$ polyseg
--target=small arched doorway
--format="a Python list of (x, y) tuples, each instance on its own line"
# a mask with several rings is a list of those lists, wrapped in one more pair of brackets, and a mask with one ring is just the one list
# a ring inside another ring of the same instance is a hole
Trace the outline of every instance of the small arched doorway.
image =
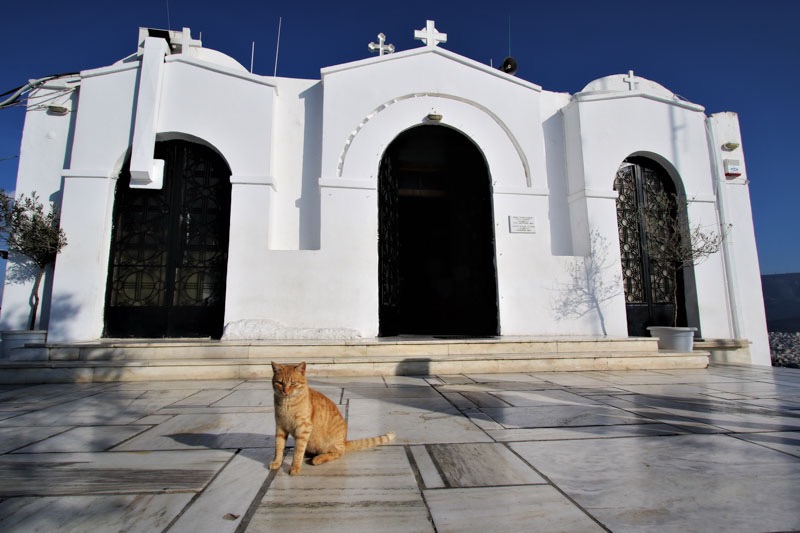
[(170, 337), (220, 337), (223, 329), (231, 196), (230, 169), (220, 155), (207, 146), (182, 140), (155, 143), (154, 157), (165, 161), (163, 189), (131, 189), (129, 163), (122, 169), (116, 190), (105, 311), (105, 336), (149, 338)]
[[(682, 238), (689, 238), (681, 221), (685, 219), (685, 213), (681, 213), (681, 196), (668, 172), (655, 161), (642, 157), (630, 157), (623, 162), (618, 171), (614, 183), (614, 190), (619, 193), (616, 201), (623, 282), (628, 328), (628, 334), (632, 336), (648, 336), (647, 326), (672, 326), (674, 320), (678, 326), (687, 326), (687, 281), (694, 278), (691, 268), (675, 269), (674, 265), (659, 259), (658, 252), (652, 244), (670, 240), (670, 235), (680, 232)], [(696, 298), (691, 298), (692, 302), (696, 308)]]
[(380, 301), (379, 334), (385, 336), (404, 334), (485, 336), (497, 335), (498, 331), (494, 230), (490, 180), (487, 165), (480, 150), (464, 135), (448, 127), (428, 125), (411, 128), (397, 136), (385, 152), (379, 169), (379, 223)]

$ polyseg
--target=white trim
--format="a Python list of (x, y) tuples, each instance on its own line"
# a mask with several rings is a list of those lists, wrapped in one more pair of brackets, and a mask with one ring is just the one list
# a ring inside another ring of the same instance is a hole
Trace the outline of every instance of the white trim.
[(413, 49), (360, 60), (333, 66), (321, 69), (322, 79), (327, 75), (354, 69), (381, 62), (393, 61), (428, 53), (439, 55), (447, 59), (500, 78), (512, 83), (537, 92), (542, 92), (541, 86), (532, 83), (473, 60), (440, 47), (433, 47), (423, 46)]
[[(245, 72), (241, 72), (218, 65), (180, 54), (175, 55), (170, 55), (165, 58), (165, 63), (173, 63), (171, 62), (183, 63), (214, 72), (248, 81), (273, 88), (277, 92), (277, 86), (274, 81), (267, 81), (264, 76), (256, 75)], [(270, 76), (269, 79), (273, 80), (276, 79)]]
[(112, 178), (115, 179), (119, 176), (109, 170), (93, 169), (62, 169), (61, 174), (63, 178), (87, 178), (108, 179)]
[(261, 185), (267, 185), (275, 187), (275, 177), (267, 175), (256, 175), (252, 176), (248, 175), (232, 175), (230, 177), (231, 184)]
[(354, 189), (377, 190), (377, 183), (373, 180), (359, 180), (336, 178), (319, 178), (319, 186), (322, 188), (339, 188)]
[(648, 93), (640, 90), (622, 92), (618, 91), (596, 91), (576, 93), (573, 97), (573, 100), (579, 102), (589, 102), (610, 100), (626, 98), (639, 97), (648, 99), (698, 112), (704, 112), (705, 108), (703, 106), (686, 101), (674, 98), (668, 98)]
[(117, 73), (129, 70), (135, 70), (139, 68), (140, 62), (139, 60), (128, 63), (119, 63), (104, 67), (81, 71), (80, 74), (81, 78), (88, 78)]
[[(366, 115), (354, 130), (350, 133), (345, 141), (337, 163), (337, 176), (342, 176), (349, 149), (356, 137), (368, 122), (372, 120), (381, 112), (393, 105), (409, 100), (420, 98), (427, 98), (449, 100), (469, 105), (483, 112), (502, 129), (517, 153), (524, 171), (527, 184), (531, 184), (532, 180), (529, 162), (524, 150), (509, 126), (495, 113), (487, 107), (473, 100), (450, 94), (431, 92), (423, 92), (421, 93), (412, 93), (393, 98), (385, 102)], [(421, 120), (417, 125), (425, 124)]]
[(516, 195), (539, 196), (549, 196), (549, 190), (545, 188), (528, 188), (493, 186), (492, 193), (500, 195)]
[(700, 194), (687, 198), (687, 203), (716, 203), (717, 199), (714, 194)]
[(616, 200), (618, 196), (618, 192), (612, 189), (584, 189), (568, 194), (568, 204), (580, 199), (588, 198)]

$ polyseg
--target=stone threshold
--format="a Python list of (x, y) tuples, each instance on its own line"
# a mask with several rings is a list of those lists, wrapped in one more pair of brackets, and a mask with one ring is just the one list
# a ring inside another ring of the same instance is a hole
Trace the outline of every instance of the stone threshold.
[[(349, 376), (486, 374), (494, 373), (677, 369), (702, 369), (709, 365), (708, 353), (655, 352), (649, 353), (609, 354), (589, 353), (542, 357), (533, 355), (481, 356), (475, 354), (465, 357), (445, 356), (431, 357), (315, 358), (300, 356), (280, 358), (280, 362), (287, 363), (306, 361), (314, 376), (344, 377)], [(267, 359), (211, 360), (70, 361), (11, 362), (0, 365), (0, 383), (89, 383), (131, 381), (158, 381), (224, 379), (269, 379), (272, 374), (271, 361)]]

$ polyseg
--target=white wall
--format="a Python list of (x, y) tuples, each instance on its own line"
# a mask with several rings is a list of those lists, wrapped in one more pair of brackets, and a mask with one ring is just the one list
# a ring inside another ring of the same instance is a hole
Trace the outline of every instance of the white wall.
[[(61, 170), (69, 160), (68, 146), (75, 127), (75, 108), (77, 104), (77, 93), (73, 90), (75, 78), (67, 78), (46, 83), (31, 96), (22, 137), (15, 195), (36, 193), (43, 204), (47, 205), (51, 202), (61, 205), (62, 181)], [(27, 329), (30, 312), (29, 301), (33, 284), (29, 269), (12, 260), (6, 263), (6, 273), (0, 320), (0, 328), (4, 330)], [(52, 286), (52, 272), (48, 271), (40, 289), (41, 300), (37, 327), (47, 328), (52, 304), (48, 289)], [(71, 111), (65, 115), (56, 115), (48, 112), (47, 105), (60, 105)], [(64, 310), (60, 301), (53, 310), (57, 313)], [(44, 106), (37, 103), (46, 102)]]
[[(719, 225), (716, 187), (710, 168), (720, 168), (721, 157), (709, 143), (703, 107), (666, 97), (667, 91), (653, 83), (629, 94), (613, 90), (613, 79), (575, 96), (543, 92), (540, 87), (442, 49), (427, 47), (323, 69), (321, 81), (266, 78), (249, 74), (228, 60), (215, 62), (213, 53), (166, 56), (159, 105), (154, 107), (157, 139), (184, 138), (211, 145), (231, 166), (232, 198), (225, 321), (229, 325), (270, 322), (286, 329), (323, 328), (345, 335), (375, 336), (378, 331), (378, 216), (377, 175), (381, 156), (392, 141), (407, 128), (429, 123), (428, 114), (441, 114), (440, 127), (453, 128), (472, 140), (483, 154), (491, 177), (501, 334), (508, 335), (626, 335), (627, 327), (621, 283), (613, 181), (620, 163), (632, 154), (652, 157), (680, 179), (690, 201), (689, 216), (692, 223)], [(101, 337), (114, 191), (117, 178), (131, 144), (137, 114), (138, 62), (133, 60), (83, 73), (75, 121), (30, 112), (26, 122), (18, 188), (64, 195), (62, 224), (71, 242), (57, 261), (52, 300), (60, 305), (50, 322), (51, 340), (87, 340)], [(760, 351), (766, 334), (761, 299), (746, 180), (722, 182), (723, 197), (737, 226), (726, 255), (716, 255), (695, 269), (701, 325), (705, 337), (747, 336)], [(607, 249), (601, 284), (620, 288), (605, 300), (601, 309), (563, 309), (576, 282), (572, 273), (588, 264), (591, 249), (600, 243)], [(8, 288), (2, 316), (5, 325), (19, 324), (24, 287)], [(726, 116), (710, 121), (715, 136), (738, 137), (738, 122)], [(511, 216), (535, 217), (534, 233), (511, 233), (508, 220)], [(761, 309), (736, 315), (728, 310), (729, 300)]]
[[(722, 224), (729, 228), (722, 255), (726, 268), (725, 279), (732, 303), (731, 317), (734, 336), (751, 340), (750, 354), (753, 364), (771, 366), (771, 361), (757, 251), (748, 184), (750, 180), (746, 166), (737, 114), (728, 112), (711, 115), (708, 119), (710, 143), (712, 150)], [(743, 171), (740, 177), (728, 178), (724, 175), (724, 159), (738, 160)], [(735, 143), (740, 146), (732, 150), (721, 150), (724, 143)]]

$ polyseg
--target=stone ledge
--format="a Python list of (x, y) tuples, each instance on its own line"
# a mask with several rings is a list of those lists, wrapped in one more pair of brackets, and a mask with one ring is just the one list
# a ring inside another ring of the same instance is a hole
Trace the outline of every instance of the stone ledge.
[[(574, 357), (446, 357), (434, 359), (428, 358), (315, 358), (295, 357), (294, 361), (306, 360), (315, 376), (433, 375), (452, 374), (566, 371), (707, 368), (709, 355), (702, 353), (659, 352), (615, 357), (608, 354), (584, 354)], [(0, 383), (86, 383), (99, 382), (228, 379), (269, 379), (273, 373), (269, 360), (211, 360), (108, 361), (76, 362), (78, 361), (13, 363), (0, 364)]]

